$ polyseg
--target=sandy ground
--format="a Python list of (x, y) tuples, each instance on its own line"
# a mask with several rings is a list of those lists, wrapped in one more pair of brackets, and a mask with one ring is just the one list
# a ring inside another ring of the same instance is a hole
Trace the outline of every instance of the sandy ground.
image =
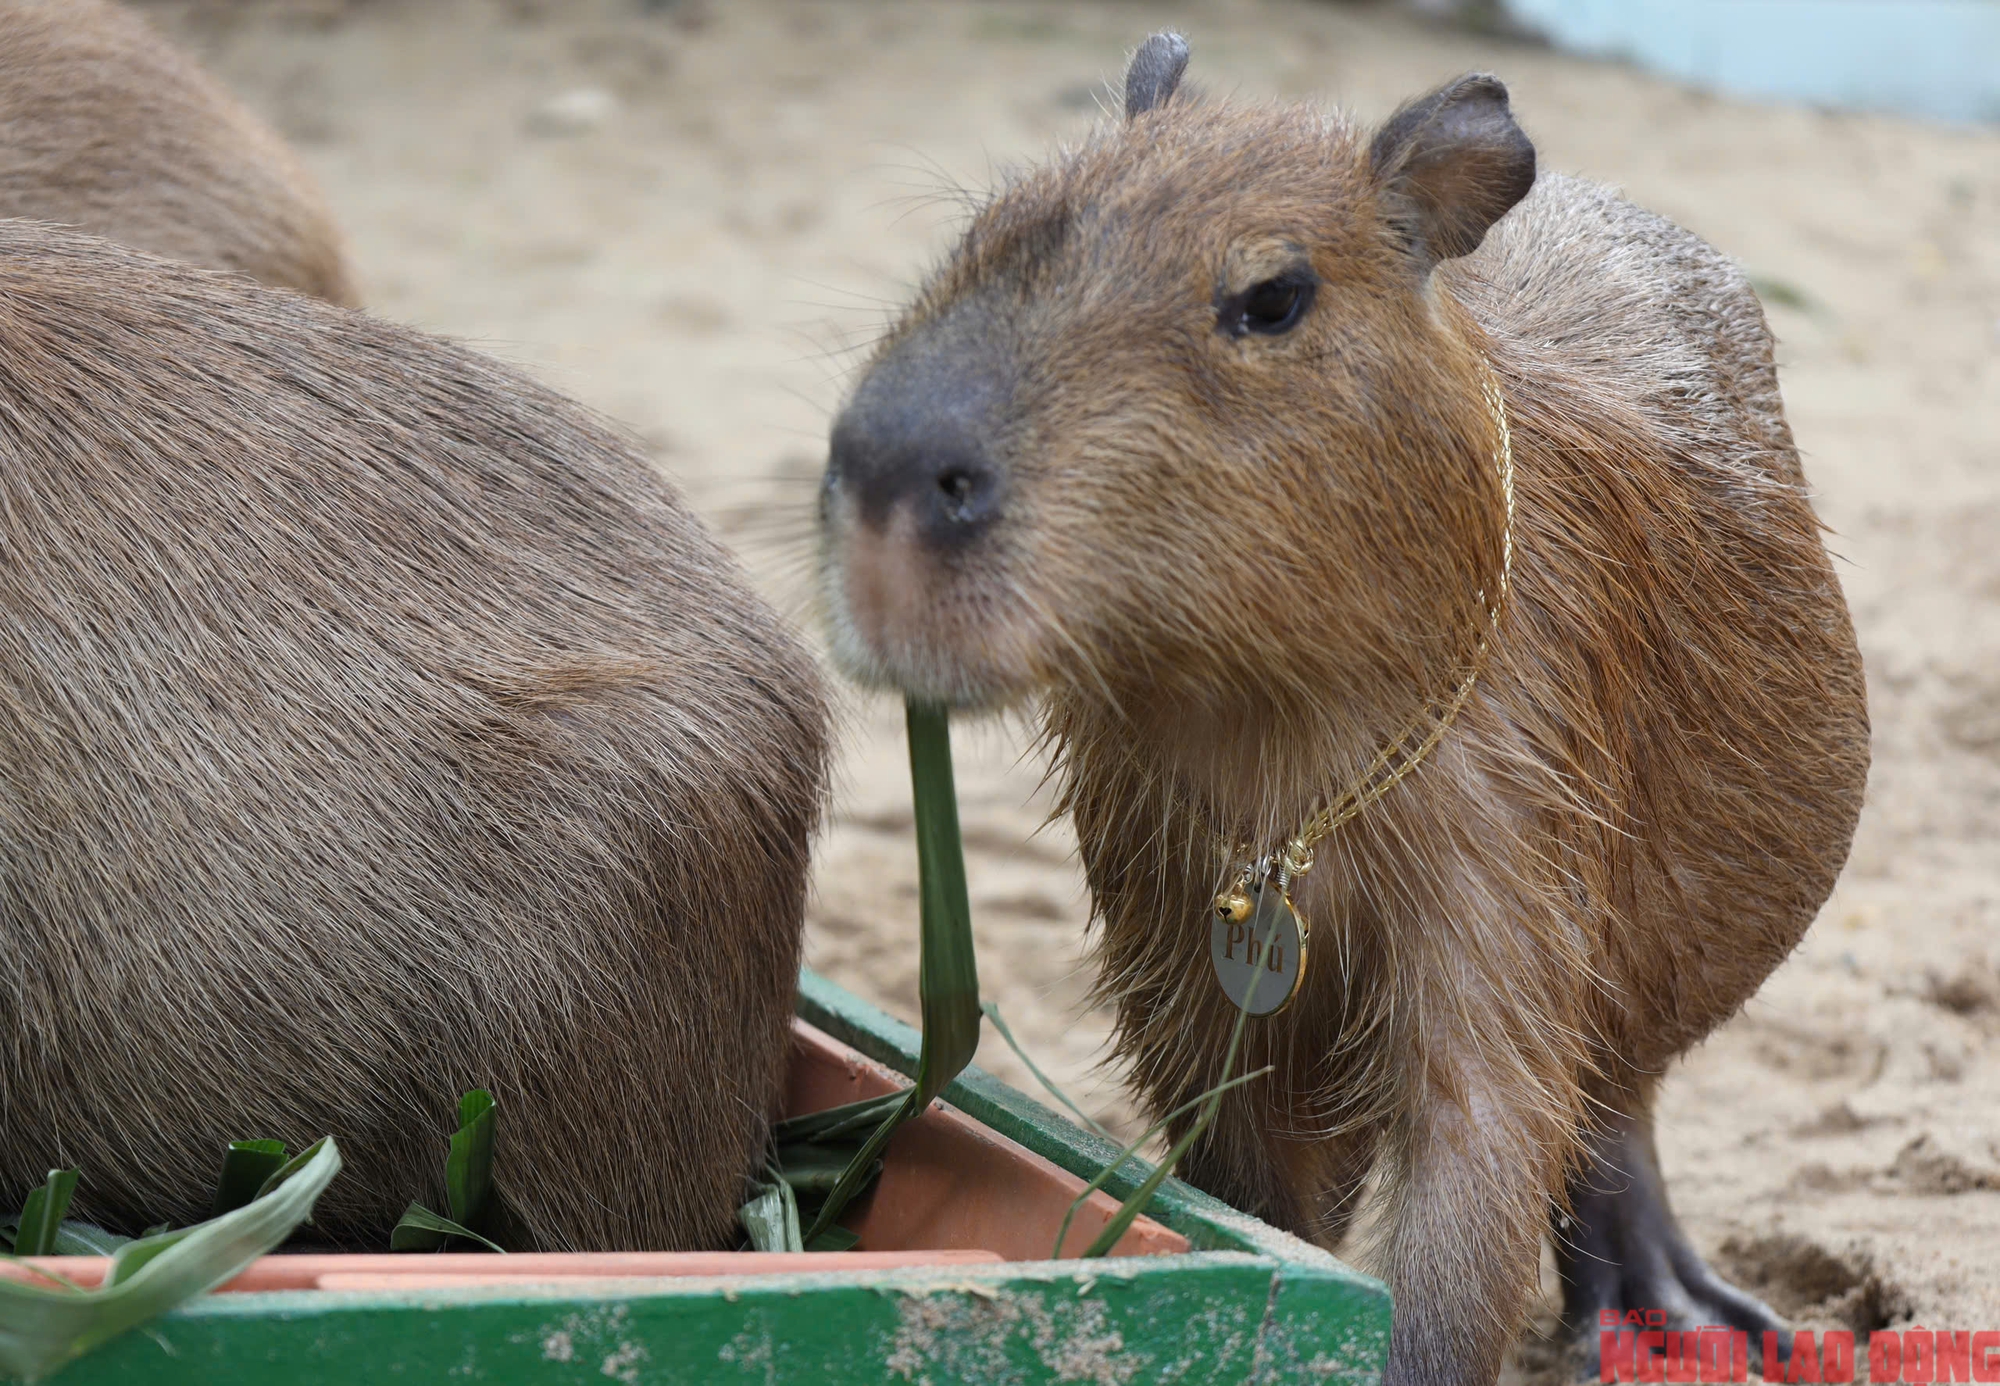
[[(1587, 172), (1698, 231), (1742, 261), (1772, 301), (1791, 415), (1837, 549), (1869, 664), (1877, 757), (1868, 808), (1847, 874), (1807, 943), (1742, 1016), (1687, 1059), (1666, 1089), (1661, 1143), (1676, 1199), (1699, 1245), (1806, 1325), (2000, 1328), (2000, 351), (2000, 135), (1717, 100), (1620, 68), (1408, 25), (1386, 13), (1318, 3), (994, 4), (431, 0), (175, 0), (155, 11), (301, 147), (351, 233), (368, 301), (380, 313), (483, 344), (631, 425), (750, 561), (767, 589), (803, 616), (809, 499), (845, 369), (950, 234), (960, 211), (951, 193), (1084, 128), (1130, 43), (1165, 22), (1190, 32), (1202, 81), (1247, 96), (1328, 96), (1370, 117), (1446, 75), (1477, 66), (1503, 73), (1546, 167)], [(1064, 827), (1051, 824), (1019, 729), (986, 726), (960, 736), (960, 773), (984, 986), (1043, 1063), (1114, 1124), (1132, 1125), (1113, 1076), (1095, 1068), (1107, 1020), (1080, 1007), (1087, 903)], [(914, 866), (898, 707), (852, 699), (833, 824), (823, 840), (809, 928), (812, 965), (899, 1014), (915, 1014)], [(1020, 1065), (990, 1039), (980, 1061), (1021, 1082)]]

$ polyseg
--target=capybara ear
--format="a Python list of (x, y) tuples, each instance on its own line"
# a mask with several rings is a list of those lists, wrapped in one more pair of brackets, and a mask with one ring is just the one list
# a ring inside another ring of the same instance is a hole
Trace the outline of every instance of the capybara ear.
[(1512, 118), (1505, 84), (1489, 74), (1467, 75), (1401, 107), (1378, 132), (1370, 147), (1370, 167), (1381, 186), (1390, 219), (1426, 272), (1440, 260), (1467, 255), (1478, 247), (1490, 226), (1526, 195), (1536, 179), (1534, 146)]
[(1128, 67), (1125, 84), (1125, 107), (1128, 120), (1165, 104), (1174, 94), (1185, 71), (1189, 58), (1189, 47), (1183, 35), (1169, 31), (1152, 35), (1136, 49)]

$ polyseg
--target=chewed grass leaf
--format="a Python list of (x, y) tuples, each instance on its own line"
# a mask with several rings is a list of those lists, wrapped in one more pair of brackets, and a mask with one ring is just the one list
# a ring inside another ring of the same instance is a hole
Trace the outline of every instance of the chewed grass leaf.
[(290, 1176), (242, 1208), (190, 1228), (125, 1243), (117, 1251), (102, 1288), (87, 1291), (60, 1285), (0, 1280), (0, 1374), (31, 1379), (42, 1377), (100, 1344), (235, 1276), (250, 1262), (281, 1244), (308, 1216), (316, 1200), (341, 1168), (337, 1146), (329, 1139), (317, 1143)]
[(268, 1182), (286, 1163), (286, 1149), (282, 1141), (270, 1140), (232, 1141), (225, 1154), (223, 1167), (210, 1215), (218, 1216), (246, 1205), (256, 1197)]
[(391, 1233), (390, 1249), (394, 1252), (421, 1252), (442, 1250), (454, 1239), (460, 1239), (477, 1244), (495, 1252), (504, 1252), (503, 1248), (462, 1224), (414, 1202), (409, 1205)]
[(762, 1187), (759, 1193), (739, 1210), (738, 1216), (750, 1238), (753, 1250), (775, 1252), (795, 1252), (804, 1250), (798, 1203), (789, 1182), (780, 1179)]
[(45, 1183), (30, 1193), (22, 1209), (14, 1239), (14, 1253), (20, 1256), (47, 1256), (55, 1253), (59, 1229), (78, 1183), (79, 1171), (75, 1169), (49, 1170)]
[(452, 1219), (474, 1229), (485, 1226), (491, 1188), (495, 1129), (495, 1103), (490, 1091), (475, 1089), (463, 1095), (459, 1109), (460, 1127), (452, 1138), (446, 1168), (447, 1195)]
[[(191, 1227), (153, 1233), (125, 1244), (114, 1255), (104, 1283), (108, 1288), (132, 1279), (151, 1262), (221, 1220), (213, 1220)], [(327, 1136), (284, 1163), (265, 1179), (255, 1198), (236, 1213), (264, 1205), (271, 1196), (314, 1165), (332, 1141)], [(311, 1203), (309, 1199), (302, 1221), (309, 1219)]]
[(944, 708), (909, 700), (906, 712), (919, 866), (920, 922), (919, 986), (923, 1038), (916, 1081), (878, 1123), (829, 1190), (804, 1237), (813, 1246), (872, 1177), (890, 1137), (901, 1123), (918, 1114), (970, 1063), (977, 1046), (981, 1018), (969, 907), (951, 758), (948, 714)]
[(475, 1089), (463, 1094), (458, 1107), (459, 1126), (450, 1139), (445, 1171), (448, 1216), (412, 1201), (391, 1233), (390, 1250), (397, 1252), (438, 1251), (456, 1241), (498, 1252), (505, 1250), (494, 1238), (513, 1235), (492, 1178), (497, 1103), (487, 1090)]

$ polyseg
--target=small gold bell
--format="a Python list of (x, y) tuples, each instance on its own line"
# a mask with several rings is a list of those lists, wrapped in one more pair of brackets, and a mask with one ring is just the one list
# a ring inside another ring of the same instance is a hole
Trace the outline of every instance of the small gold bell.
[(1252, 909), (1252, 903), (1248, 896), (1239, 888), (1219, 895), (1215, 898), (1215, 909), (1218, 917), (1231, 922), (1240, 923), (1248, 918)]

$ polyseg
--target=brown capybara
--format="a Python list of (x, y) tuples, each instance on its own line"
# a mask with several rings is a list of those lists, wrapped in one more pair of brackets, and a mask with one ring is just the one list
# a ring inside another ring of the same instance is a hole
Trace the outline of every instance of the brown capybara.
[(824, 793), (826, 713), (814, 662), (671, 487), (628, 444), (576, 405), (466, 349), (325, 304), (29, 222), (0, 222), (0, 1033), (0, 1200), (18, 1198), (52, 1166), (82, 1166), (77, 1215), (122, 1229), (204, 1216), (229, 1139), (338, 1137), (347, 1169), (319, 1202), (315, 1225), (337, 1244), (379, 1243), (412, 1198), (442, 1210), (444, 1156), (460, 1092), (486, 1086), (498, 1098), (496, 1179), (524, 1247), (609, 1249), (723, 1247), (780, 1091), (798, 967), (808, 850)]
[(0, 0), (0, 215), (69, 225), (162, 256), (248, 276), (350, 306), (358, 300), (340, 235), (314, 182), (281, 139), (136, 13), (104, 0)]
[(1388, 1379), (1411, 1386), (1491, 1382), (1537, 1291), (1539, 1249), (1553, 1217), (1571, 1327), (1589, 1350), (1603, 1309), (1664, 1308), (1674, 1325), (1766, 1326), (1770, 1313), (1706, 1269), (1667, 1207), (1649, 1127), (1656, 1084), (1669, 1061), (1734, 1013), (1799, 940), (1844, 862), (1869, 760), (1862, 668), (1780, 405), (1768, 330), (1742, 275), (1697, 238), (1591, 184), (1535, 174), (1535, 156), (1495, 78), (1468, 76), (1404, 107), (1372, 135), (1319, 108), (1204, 104), (1175, 94), (1186, 45), (1164, 34), (1142, 46), (1127, 77), (1127, 119), (995, 194), (872, 360), (835, 427), (821, 501), (824, 587), (838, 658), (861, 679), (964, 706), (1038, 699), (1100, 921), (1101, 994), (1117, 1005), (1119, 1048), (1147, 1105), (1167, 1110), (1217, 1082), (1236, 1008), (1211, 961), (1211, 920), (1275, 884), (1251, 864), (1289, 856), (1304, 826), (1360, 788), (1361, 811), (1316, 843), (1316, 866), (1289, 883), (1312, 960), (1292, 1005), (1248, 1024), (1247, 1063), (1277, 1072), (1231, 1095), (1185, 1169), (1195, 1183), (1329, 1246), (1342, 1238), (1369, 1172), (1381, 1174), (1377, 1265), (1398, 1297)]

